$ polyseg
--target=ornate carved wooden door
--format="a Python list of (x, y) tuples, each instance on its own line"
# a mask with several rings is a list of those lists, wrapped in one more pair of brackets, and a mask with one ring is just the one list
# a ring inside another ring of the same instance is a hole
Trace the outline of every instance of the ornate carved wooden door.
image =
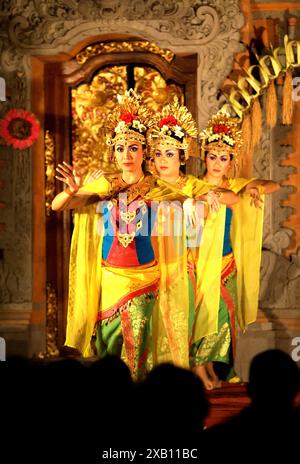
[[(128, 42), (120, 41), (94, 44), (67, 59), (59, 57), (50, 61), (44, 62), (45, 108), (46, 198), (46, 271), (47, 293), (47, 348), (53, 351), (57, 348), (62, 352), (66, 352), (63, 348), (66, 324), (68, 289), (68, 265), (72, 223), (72, 215), (68, 212), (55, 214), (50, 208), (52, 197), (62, 189), (62, 185), (54, 182), (54, 167), (64, 160), (87, 172), (100, 167), (107, 171), (114, 169), (109, 160), (104, 136), (106, 116), (117, 102), (117, 93), (123, 94), (127, 89), (132, 88), (142, 94), (146, 103), (155, 110), (170, 102), (176, 95), (182, 103), (185, 103), (196, 118), (196, 79), (197, 59), (196, 55), (174, 56), (170, 51), (162, 49), (153, 43), (132, 40)], [(188, 160), (187, 171), (197, 175), (198, 169), (198, 158)]]

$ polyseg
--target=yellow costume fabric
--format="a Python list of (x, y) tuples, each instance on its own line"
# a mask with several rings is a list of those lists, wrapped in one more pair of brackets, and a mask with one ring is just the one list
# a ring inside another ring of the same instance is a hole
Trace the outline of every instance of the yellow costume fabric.
[[(238, 301), (236, 314), (239, 325), (242, 330), (246, 329), (247, 325), (255, 321), (257, 317), (260, 277), (260, 269), (262, 246), (263, 224), (264, 214), (264, 195), (260, 195), (263, 201), (262, 209), (250, 205), (250, 194), (243, 194), (240, 198), (240, 202), (233, 206), (233, 216), (231, 228), (231, 241), (235, 260), (237, 268), (237, 291)], [(229, 187), (233, 192), (237, 193), (246, 185), (255, 179), (234, 178), (229, 180)]]
[[(205, 222), (202, 234), (201, 245), (191, 249), (196, 271), (196, 290), (195, 313), (194, 327), (195, 327), (194, 337), (201, 338), (204, 336), (217, 331), (218, 323), (218, 308), (220, 296), (220, 285), (222, 262), (222, 250), (226, 210), (225, 206), (221, 206), (220, 210), (217, 214), (209, 212)], [(191, 175), (181, 177), (183, 178), (178, 182), (181, 187), (182, 193), (195, 199), (207, 193), (209, 191), (217, 187)]]
[[(153, 314), (153, 365), (164, 362), (172, 362), (179, 366), (188, 368), (189, 364), (188, 343), (188, 288), (186, 268), (186, 249), (182, 242), (183, 234), (176, 236), (173, 229), (173, 217), (174, 211), (170, 208), (159, 208), (157, 212), (157, 223), (159, 228), (157, 238), (157, 252), (160, 274), (160, 281), (158, 297), (158, 301)], [(170, 228), (170, 235), (165, 234), (164, 228), (167, 223)]]
[(102, 263), (102, 275), (101, 284), (102, 288), (106, 288), (109, 290), (101, 294), (101, 300), (99, 303), (103, 319), (109, 317), (110, 317), (110, 310), (113, 314), (113, 309), (118, 305), (122, 305), (122, 299), (126, 300), (126, 297), (131, 295), (148, 287), (155, 284), (159, 279), (159, 270), (157, 265), (153, 265), (149, 267), (143, 266), (139, 266), (135, 268), (124, 268), (112, 266), (107, 266)]
[(225, 205), (221, 205), (218, 212), (214, 212), (209, 214), (205, 221), (202, 243), (198, 251), (198, 256), (196, 260), (196, 292), (195, 315), (193, 339), (198, 340), (210, 334), (217, 332), (218, 328), (218, 312), (220, 296), (220, 287), (222, 264), (222, 252), (225, 222), (226, 209)]
[[(69, 268), (69, 291), (66, 338), (65, 345), (78, 349), (84, 357), (94, 356), (90, 343), (94, 328), (99, 306), (99, 297), (101, 285), (102, 239), (102, 219), (100, 215), (96, 213), (96, 205), (91, 205), (84, 208), (78, 209), (74, 216), (74, 227), (71, 244)], [(100, 180), (87, 185), (79, 190), (100, 194), (105, 197), (111, 193), (111, 185), (103, 176)]]
[[(169, 235), (162, 236), (165, 226), (169, 220), (168, 215), (176, 215), (176, 208), (163, 202), (157, 209), (157, 238), (158, 262), (160, 275), (159, 292), (159, 300), (153, 315), (153, 339), (152, 344), (155, 348), (153, 355), (154, 363), (164, 361), (171, 361), (183, 367), (189, 367), (188, 338), (188, 288), (187, 284), (185, 235), (181, 233), (177, 235), (171, 231)], [(69, 286), (69, 298), (66, 345), (78, 349), (85, 356), (90, 356), (94, 354), (91, 347), (91, 341), (99, 308), (99, 304), (102, 292), (102, 278), (101, 274), (103, 225), (101, 215), (96, 212), (96, 205), (91, 205), (75, 213), (75, 218), (70, 257)], [(152, 176), (147, 176), (137, 184), (126, 189), (128, 196), (141, 195), (145, 201), (172, 201), (182, 196), (182, 191)], [(102, 177), (100, 179), (86, 185), (79, 190), (97, 194), (102, 199), (108, 198), (125, 188), (124, 183)], [(179, 216), (178, 223), (182, 222), (184, 231), (183, 218)], [(128, 269), (119, 270), (123, 273)]]
[[(258, 303), (263, 223), (263, 210), (250, 205), (250, 194), (240, 195), (240, 201), (232, 207), (233, 213), (231, 228), (231, 242), (237, 269), (237, 293), (238, 299), (236, 311), (237, 320), (241, 329), (245, 330), (246, 326), (256, 320)], [(200, 257), (197, 262), (197, 294), (194, 333), (194, 339), (199, 340), (205, 336), (218, 332), (218, 317), (220, 292), (223, 240), (225, 227), (226, 206), (222, 205), (218, 213), (214, 213), (208, 216), (204, 230), (203, 245), (199, 250)], [(235, 178), (229, 180), (228, 188), (236, 194), (254, 179)], [(218, 234), (221, 240), (216, 239), (215, 234)]]
[(102, 237), (98, 232), (98, 228), (101, 227), (101, 218), (96, 212), (95, 205), (91, 205), (75, 213), (74, 218), (74, 228), (72, 238), (70, 254), (69, 275), (69, 293), (66, 338), (65, 345), (78, 349), (84, 357), (94, 356), (90, 343), (99, 306), (99, 296), (101, 284)]

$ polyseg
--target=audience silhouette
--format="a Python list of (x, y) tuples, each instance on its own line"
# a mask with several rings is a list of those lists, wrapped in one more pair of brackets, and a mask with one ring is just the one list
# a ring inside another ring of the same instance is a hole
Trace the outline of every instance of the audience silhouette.
[(9, 358), (6, 362), (0, 363), (1, 404), (3, 453), (6, 446), (11, 462), (25, 461), (36, 462), (61, 461), (96, 463), (101, 461), (101, 456), (110, 449), (183, 448), (198, 448), (201, 457), (208, 453), (216, 459), (223, 459), (227, 446), (234, 446), (236, 451), (241, 448), (241, 456), (254, 459), (264, 459), (268, 462), (276, 458), (287, 460), (294, 456), (299, 438), (300, 407), (294, 407), (294, 401), (300, 385), (299, 369), (289, 355), (279, 350), (269, 350), (258, 355), (252, 360), (247, 388), (252, 403), (238, 415), (224, 423), (204, 430), (204, 425), (209, 409), (209, 403), (201, 380), (190, 371), (168, 364), (159, 365), (150, 372), (142, 383), (133, 383), (128, 366), (120, 359), (112, 356), (88, 362), (72, 358), (53, 360), (30, 360), (18, 357)]
[(239, 450), (249, 459), (265, 458), (267, 462), (280, 458), (284, 459), (291, 458), (295, 455), (297, 443), (295, 439), (296, 435), (296, 427), (299, 436), (299, 422), (297, 426), (294, 419), (295, 413), (293, 405), (300, 383), (299, 370), (296, 364), (289, 355), (282, 351), (274, 349), (259, 354), (253, 358), (250, 367), (247, 389), (251, 402), (250, 406), (241, 411), (239, 415), (222, 424), (207, 430), (207, 445), (209, 449), (215, 443), (220, 444), (214, 453), (216, 458), (220, 458), (226, 446), (234, 439), (235, 450)]
[(199, 443), (204, 426), (204, 420), (208, 413), (208, 403), (202, 382), (193, 372), (175, 366), (170, 364), (161, 364), (152, 370), (148, 375), (144, 382), (139, 385), (138, 398), (139, 396), (138, 405), (145, 404), (145, 419), (140, 427), (139, 440), (144, 446), (149, 447), (149, 445), (159, 445), (159, 447), (185, 445)]

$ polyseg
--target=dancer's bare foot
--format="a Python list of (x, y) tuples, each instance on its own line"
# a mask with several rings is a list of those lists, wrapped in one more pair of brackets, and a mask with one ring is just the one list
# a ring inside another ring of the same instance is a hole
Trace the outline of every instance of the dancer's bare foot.
[(204, 387), (208, 390), (212, 390), (214, 387), (212, 380), (208, 377), (207, 371), (205, 365), (201, 365), (197, 366), (193, 369), (195, 373), (202, 381), (204, 385)]
[(221, 388), (222, 386), (222, 381), (220, 380), (216, 380), (218, 381), (212, 381), (214, 388)]
[(214, 370), (213, 364), (214, 363), (210, 362), (205, 365), (209, 378), (210, 376), (214, 388), (221, 388), (222, 384), (222, 382), (217, 375)]

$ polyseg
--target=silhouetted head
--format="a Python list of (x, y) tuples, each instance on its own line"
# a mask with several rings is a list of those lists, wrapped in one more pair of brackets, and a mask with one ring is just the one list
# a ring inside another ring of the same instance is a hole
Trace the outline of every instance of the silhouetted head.
[(47, 363), (46, 364), (48, 369), (53, 370), (63, 371), (67, 370), (82, 369), (85, 367), (81, 362), (82, 361), (72, 358), (68, 358), (64, 359), (60, 359), (51, 361)]
[(171, 364), (161, 364), (152, 370), (148, 375), (141, 389), (147, 399), (149, 405), (149, 409), (156, 418), (155, 423), (155, 429), (157, 433), (161, 430), (170, 431), (178, 436), (188, 435), (189, 433), (200, 432), (203, 428), (203, 422), (208, 413), (209, 408), (202, 381), (191, 371), (177, 367)]
[(277, 410), (282, 409), (291, 408), (300, 385), (300, 379), (299, 370), (296, 364), (288, 354), (280, 350), (275, 349), (266, 351), (255, 356), (251, 363), (249, 377), (248, 392), (254, 405), (265, 408), (273, 408)]
[(90, 366), (90, 370), (93, 374), (93, 378), (99, 378), (99, 381), (103, 384), (109, 385), (113, 388), (118, 386), (118, 389), (126, 387), (130, 387), (132, 383), (131, 373), (128, 367), (123, 360), (116, 356), (110, 355), (109, 355), (97, 360)]

